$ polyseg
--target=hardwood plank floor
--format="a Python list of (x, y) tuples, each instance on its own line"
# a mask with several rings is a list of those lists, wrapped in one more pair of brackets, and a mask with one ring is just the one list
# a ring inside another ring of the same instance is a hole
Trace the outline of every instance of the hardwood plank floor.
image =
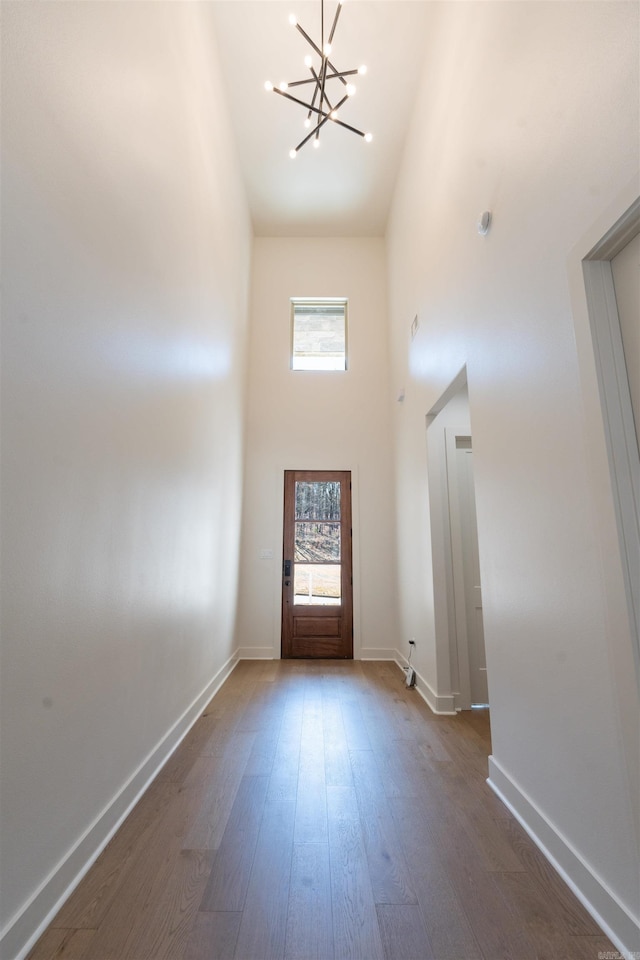
[(361, 960), (593, 960), (613, 947), (486, 783), (490, 730), (488, 712), (472, 711), (453, 717), (435, 717), (414, 690), (407, 690), (399, 667), (387, 662), (312, 661), (241, 662), (31, 952), (29, 960)]

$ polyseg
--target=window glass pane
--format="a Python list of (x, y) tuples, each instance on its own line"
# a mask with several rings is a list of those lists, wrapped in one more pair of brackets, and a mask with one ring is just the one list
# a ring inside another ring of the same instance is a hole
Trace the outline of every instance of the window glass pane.
[(294, 604), (321, 605), (341, 605), (341, 569), (340, 565), (301, 564), (297, 563), (294, 566)]
[(346, 370), (346, 300), (313, 302), (293, 301), (293, 337), (292, 368), (298, 370)]
[(340, 523), (319, 523), (295, 522), (295, 548), (294, 559), (298, 562), (327, 563), (340, 563)]
[(303, 520), (328, 521), (340, 521), (340, 481), (303, 482), (297, 481), (295, 487), (295, 521)]

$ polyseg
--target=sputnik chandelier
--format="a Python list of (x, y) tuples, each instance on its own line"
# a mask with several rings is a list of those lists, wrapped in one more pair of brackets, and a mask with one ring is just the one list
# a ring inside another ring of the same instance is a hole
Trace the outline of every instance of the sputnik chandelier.
[[(372, 134), (363, 132), (339, 119), (339, 111), (349, 98), (355, 94), (357, 88), (345, 78), (366, 74), (367, 67), (363, 65), (358, 68), (345, 71), (338, 71), (330, 59), (334, 35), (344, 0), (339, 0), (327, 41), (325, 43), (324, 18), (324, 0), (320, 0), (321, 6), (321, 30), (320, 45), (316, 44), (300, 25), (293, 14), (289, 17), (289, 21), (305, 39), (319, 59), (319, 63), (315, 66), (311, 55), (306, 56), (304, 62), (310, 73), (308, 78), (287, 83), (283, 82), (276, 86), (268, 80), (265, 84), (266, 90), (277, 94), (305, 108), (307, 115), (303, 125), (310, 131), (292, 151), (288, 154), (293, 160), (304, 145), (313, 139), (313, 145), (317, 148), (320, 142), (319, 138), (322, 127), (329, 121), (355, 133), (367, 142), (372, 141)], [(311, 91), (306, 92), (311, 98), (309, 102), (291, 94), (289, 90), (310, 85)], [(333, 84), (329, 96), (329, 83)]]

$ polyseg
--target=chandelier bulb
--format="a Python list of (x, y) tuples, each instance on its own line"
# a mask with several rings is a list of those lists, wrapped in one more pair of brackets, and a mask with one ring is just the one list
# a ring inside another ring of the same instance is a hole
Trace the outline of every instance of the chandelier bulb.
[(317, 137), (314, 141), (313, 145), (316, 150), (320, 145), (319, 137), (318, 139)]
[(279, 85), (279, 87), (280, 91), (285, 92), (288, 88), (288, 83), (284, 81), (282, 81)]
[(307, 117), (304, 121), (304, 126), (306, 129), (310, 128), (311, 124), (311, 121), (309, 117)]
[(331, 44), (330, 43), (326, 43), (323, 48), (323, 52), (325, 56), (329, 56), (331, 54), (332, 48)]
[(273, 91), (274, 87), (273, 83), (269, 82), (271, 81), (266, 81), (264, 85), (264, 89), (269, 92)]
[(295, 159), (297, 152), (295, 149), (291, 149), (289, 153), (289, 157), (292, 159)]
[(356, 87), (352, 84), (347, 84), (346, 89), (346, 94), (350, 97), (355, 95), (356, 91)]
[(292, 13), (289, 17), (289, 22), (293, 27), (297, 26), (297, 20), (296, 16)]
[(372, 141), (373, 137), (371, 133), (366, 133), (364, 137), (365, 141), (368, 143), (370, 143)]
[(337, 120), (338, 118), (338, 112), (337, 110), (333, 110), (330, 114), (330, 118), (333, 120)]
[(312, 65), (312, 61), (313, 63), (311, 56), (307, 55), (304, 59), (304, 63), (306, 67), (310, 68)]
[(367, 71), (367, 66), (363, 64), (358, 69), (358, 74), (361, 75), (365, 75)]

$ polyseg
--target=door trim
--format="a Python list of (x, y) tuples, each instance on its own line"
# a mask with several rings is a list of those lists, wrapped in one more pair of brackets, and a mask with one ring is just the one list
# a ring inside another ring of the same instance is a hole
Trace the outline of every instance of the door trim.
[(611, 265), (611, 261), (640, 231), (640, 198), (638, 198), (582, 259), (582, 267), (606, 444), (630, 622), (635, 642), (634, 655), (637, 682), (640, 686), (640, 456), (635, 428)]
[(447, 485), (447, 505), (448, 509), (453, 605), (453, 622), (450, 626), (451, 641), (455, 646), (455, 651), (458, 667), (459, 693), (455, 695), (456, 709), (469, 710), (471, 705), (470, 658), (466, 616), (464, 576), (462, 554), (462, 538), (460, 514), (457, 496), (457, 468), (455, 457), (457, 438), (470, 436), (468, 430), (444, 427), (445, 438)]

